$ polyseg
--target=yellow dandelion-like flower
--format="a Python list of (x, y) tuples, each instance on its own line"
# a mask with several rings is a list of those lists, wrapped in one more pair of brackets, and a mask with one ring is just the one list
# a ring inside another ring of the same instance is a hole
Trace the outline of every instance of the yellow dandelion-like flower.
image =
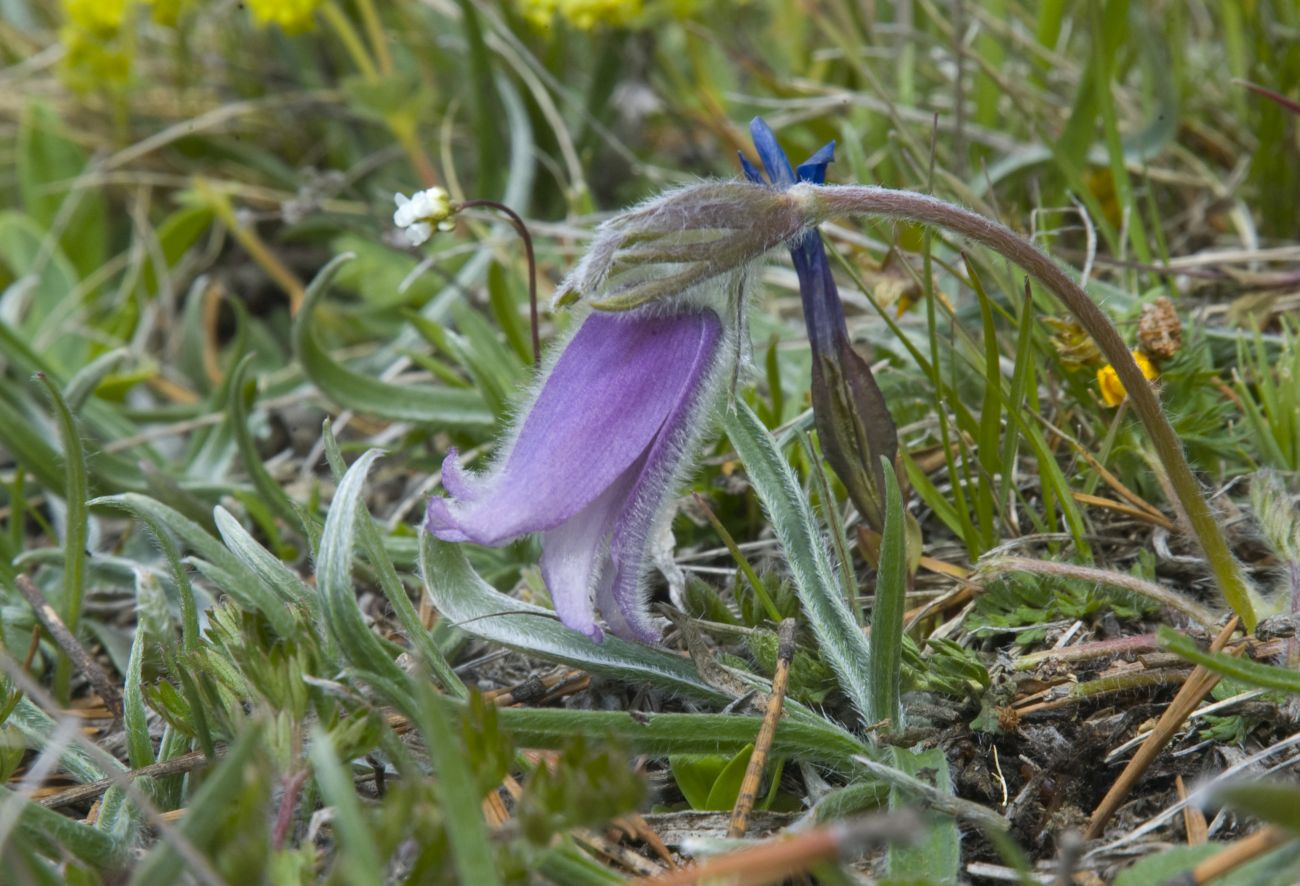
[(259, 27), (277, 26), (286, 33), (295, 33), (310, 29), (314, 22), (314, 14), (321, 0), (246, 0), (246, 4), (252, 16), (254, 23)]
[[(1127, 397), (1127, 392), (1119, 379), (1118, 374), (1111, 364), (1107, 364), (1097, 371), (1097, 383), (1103, 401), (1107, 406), (1114, 407), (1123, 402)], [(1132, 355), (1143, 375), (1148, 381), (1153, 380), (1158, 376), (1158, 372), (1150, 360), (1142, 352), (1134, 350)]]

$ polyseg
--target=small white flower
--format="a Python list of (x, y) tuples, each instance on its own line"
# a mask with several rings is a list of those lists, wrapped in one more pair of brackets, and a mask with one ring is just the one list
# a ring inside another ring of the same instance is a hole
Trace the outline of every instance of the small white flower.
[(455, 226), (450, 217), (455, 213), (448, 193), (439, 186), (417, 192), (409, 198), (399, 192), (394, 195), (396, 207), (393, 217), (394, 224), (402, 230), (410, 246), (418, 246), (429, 239), (435, 227), (441, 231), (449, 231)]
[(414, 222), (404, 228), (403, 232), (408, 244), (413, 247), (421, 245), (431, 237), (432, 233), (432, 226), (426, 222)]

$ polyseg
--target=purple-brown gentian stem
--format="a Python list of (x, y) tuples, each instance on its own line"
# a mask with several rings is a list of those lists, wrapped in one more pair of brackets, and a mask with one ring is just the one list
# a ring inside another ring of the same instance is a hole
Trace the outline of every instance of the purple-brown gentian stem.
[(814, 223), (849, 215), (865, 215), (907, 220), (944, 228), (985, 245), (1021, 267), (1060, 300), (1092, 337), (1105, 357), (1115, 369), (1169, 477), (1181, 516), (1194, 534), (1227, 601), (1251, 632), (1257, 621), (1246, 582), (1183, 451), (1179, 439), (1164, 414), (1156, 394), (1140, 370), (1121, 336), (1097, 304), (1045, 253), (1007, 227), (971, 211), (919, 193), (867, 186), (827, 186), (795, 185), (788, 192), (792, 199), (804, 201)]

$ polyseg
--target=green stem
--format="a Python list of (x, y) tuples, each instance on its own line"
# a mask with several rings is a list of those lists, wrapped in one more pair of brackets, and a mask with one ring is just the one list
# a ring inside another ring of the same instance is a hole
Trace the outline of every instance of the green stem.
[(1196, 538), (1227, 601), (1251, 631), (1257, 620), (1247, 583), (1190, 466), (1177, 435), (1162, 411), (1158, 398), (1140, 370), (1120, 334), (1098, 305), (1041, 250), (1008, 228), (971, 211), (919, 193), (866, 186), (826, 186), (798, 185), (786, 192), (796, 201), (803, 201), (814, 223), (845, 215), (866, 215), (909, 220), (944, 228), (985, 245), (1021, 267), (1056, 296), (1073, 313), (1117, 373), (1166, 470), (1182, 516)]
[(381, 73), (388, 76), (394, 69), (393, 62), (376, 8), (372, 0), (357, 0), (357, 5), (361, 15), (367, 34)]
[(320, 8), (321, 13), (340, 39), (351, 58), (366, 80), (374, 82), (378, 77), (378, 72), (360, 36), (351, 22), (334, 2), (326, 2)]
[(697, 493), (692, 498), (701, 509), (707, 520), (723, 542), (749, 583), (756, 596), (772, 621), (779, 624), (783, 617), (768, 594), (765, 586), (733, 538), (708, 505), (704, 498)]

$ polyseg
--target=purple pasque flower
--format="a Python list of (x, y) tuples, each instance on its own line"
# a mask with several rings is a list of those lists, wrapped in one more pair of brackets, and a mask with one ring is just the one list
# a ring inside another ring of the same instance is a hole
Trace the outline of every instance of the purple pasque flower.
[(455, 450), (448, 453), (441, 477), (450, 498), (433, 498), (428, 509), (426, 528), (441, 540), (499, 545), (533, 532), (541, 533), (541, 570), (562, 623), (600, 642), (603, 636), (596, 620), (596, 607), (616, 636), (653, 643), (660, 633), (649, 617), (645, 584), (650, 545), (674, 512), (674, 497), (723, 377), (726, 332), (717, 312), (699, 306), (663, 305), (623, 314), (591, 312), (543, 373), (539, 388), (489, 470), (473, 477), (462, 473)]
[[(787, 242), (800, 285), (801, 301), (812, 354), (812, 396), (815, 422), (821, 449), (865, 521), (879, 531), (883, 526), (884, 481), (881, 455), (892, 464), (897, 454), (897, 431), (883, 396), (866, 361), (855, 350), (849, 336), (843, 307), (823, 243), (817, 228), (805, 228)], [(785, 192), (799, 183), (824, 184), (827, 167), (833, 160), (834, 142), (826, 144), (795, 170), (764, 119), (755, 117), (749, 126), (755, 147), (766, 170), (771, 189)], [(765, 184), (763, 176), (741, 153), (740, 160), (746, 177), (755, 184)]]

